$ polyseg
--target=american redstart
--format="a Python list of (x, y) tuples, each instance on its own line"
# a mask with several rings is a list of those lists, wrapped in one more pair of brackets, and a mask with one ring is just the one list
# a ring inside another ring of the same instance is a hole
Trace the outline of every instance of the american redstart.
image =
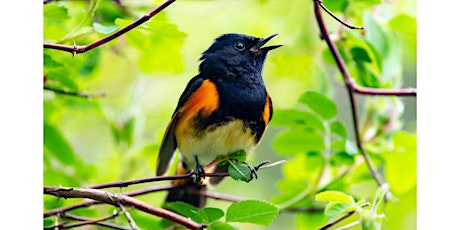
[[(175, 174), (184, 174), (194, 170), (204, 172), (202, 167), (214, 162), (216, 158), (241, 150), (250, 154), (263, 137), (273, 113), (271, 98), (265, 86), (261, 73), (266, 56), (269, 51), (282, 46), (278, 45), (261, 47), (278, 34), (271, 35), (264, 38), (259, 38), (241, 34), (230, 33), (219, 36), (214, 42), (200, 57), (199, 74), (191, 79), (182, 93), (163, 138), (158, 157), (156, 175), (164, 175), (168, 168), (177, 147), (181, 157)], [(205, 188), (201, 183), (194, 183), (192, 179), (172, 181), (175, 186), (192, 185), (170, 191), (165, 201), (183, 201), (198, 207), (204, 207), (206, 199), (197, 192)], [(210, 172), (227, 172), (227, 166), (214, 165)], [(210, 185), (215, 185), (223, 178), (219, 177), (213, 177), (209, 179)]]

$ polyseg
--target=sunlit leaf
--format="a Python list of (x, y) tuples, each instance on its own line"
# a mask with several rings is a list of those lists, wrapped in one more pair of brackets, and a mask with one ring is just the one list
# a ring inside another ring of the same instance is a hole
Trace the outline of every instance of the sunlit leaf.
[(328, 203), (325, 209), (325, 213), (328, 219), (334, 219), (348, 211), (349, 211), (355, 207), (354, 203), (344, 202), (331, 202), (329, 203)]
[(203, 223), (203, 221), (200, 215), (198, 214), (199, 208), (196, 207), (187, 203), (181, 201), (178, 201), (174, 202), (169, 202), (164, 204), (165, 208), (169, 210), (173, 211), (183, 216), (190, 218), (195, 221), (199, 223)]
[(315, 212), (311, 213), (299, 213), (296, 218), (296, 225), (297, 229), (308, 230), (317, 230), (319, 229), (327, 223), (327, 219), (324, 213), (318, 212)]
[(221, 209), (209, 207), (205, 207), (205, 208), (198, 210), (197, 214), (200, 216), (203, 221), (203, 223), (210, 223), (215, 221), (219, 219), (224, 216), (224, 212)]
[(324, 126), (321, 120), (315, 115), (311, 113), (295, 109), (288, 109), (284, 110), (275, 110), (276, 115), (270, 123), (270, 125), (279, 126), (287, 126), (300, 125), (314, 129), (324, 131)]
[(316, 194), (315, 198), (317, 201), (324, 202), (340, 202), (353, 203), (355, 202), (353, 198), (349, 195), (340, 191), (326, 191)]
[(417, 178), (416, 173), (417, 169), (416, 144), (416, 137), (411, 134), (403, 132), (399, 132), (394, 135), (394, 150), (388, 151), (384, 153), (385, 159), (385, 176), (391, 186), (392, 191), (398, 194), (402, 194), (409, 191), (416, 186), (416, 182)]
[(275, 219), (279, 212), (278, 208), (271, 204), (262, 201), (256, 200), (244, 200), (246, 201), (236, 202), (231, 204), (227, 210), (226, 217), (226, 222), (235, 222), (250, 223), (267, 226)]
[(335, 104), (332, 100), (328, 98), (324, 95), (318, 92), (312, 91), (307, 91), (299, 98), (299, 102), (303, 103), (307, 105), (314, 111), (325, 119), (330, 119), (336, 116), (337, 114), (337, 108)]
[(205, 229), (210, 230), (236, 230), (239, 228), (236, 228), (227, 223), (219, 222), (214, 222), (212, 223)]
[(417, 34), (417, 19), (407, 14), (400, 14), (390, 20), (388, 26), (392, 29), (409, 35), (414, 36)]
[(291, 155), (304, 152), (313, 151), (322, 151), (324, 148), (324, 142), (323, 137), (319, 134), (300, 129), (291, 129), (280, 133), (275, 139), (273, 143), (274, 149), (279, 153), (283, 155)]
[(330, 126), (331, 132), (336, 134), (342, 137), (343, 138), (347, 138), (347, 131), (344, 125), (339, 121), (334, 121), (330, 123)]

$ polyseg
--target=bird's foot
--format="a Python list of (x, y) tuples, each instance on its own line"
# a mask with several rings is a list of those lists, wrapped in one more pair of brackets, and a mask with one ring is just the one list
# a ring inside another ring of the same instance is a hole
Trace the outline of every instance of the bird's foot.
[(196, 168), (194, 172), (193, 173), (193, 182), (197, 184), (202, 185), (204, 184), (205, 176), (205, 170), (203, 166), (199, 163), (198, 156), (195, 156), (196, 164)]

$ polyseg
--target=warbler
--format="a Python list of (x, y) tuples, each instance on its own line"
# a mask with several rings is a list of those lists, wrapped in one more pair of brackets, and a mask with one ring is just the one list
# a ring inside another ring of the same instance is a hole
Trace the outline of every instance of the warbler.
[[(176, 170), (177, 175), (194, 171), (204, 174), (203, 165), (213, 165), (211, 172), (226, 172), (228, 166), (214, 165), (216, 157), (221, 157), (243, 149), (248, 155), (260, 142), (266, 131), (273, 114), (271, 98), (266, 88), (261, 74), (266, 56), (268, 52), (281, 46), (277, 45), (262, 47), (277, 34), (261, 38), (235, 33), (228, 33), (217, 37), (209, 48), (200, 57), (199, 74), (191, 79), (179, 99), (178, 104), (166, 129), (159, 151), (157, 162), (156, 175), (163, 175), (168, 169), (176, 149), (180, 152), (180, 161)], [(172, 181), (175, 186), (192, 185), (171, 190), (165, 201), (183, 201), (198, 207), (204, 207), (206, 198), (198, 192), (206, 187), (199, 183), (193, 185), (193, 179)], [(208, 179), (211, 185), (217, 184), (222, 178), (214, 177)]]

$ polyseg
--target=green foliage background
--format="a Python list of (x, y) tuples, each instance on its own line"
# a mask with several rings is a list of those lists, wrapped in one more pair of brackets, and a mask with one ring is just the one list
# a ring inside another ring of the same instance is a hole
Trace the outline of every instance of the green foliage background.
[[(227, 179), (212, 191), (248, 198), (269, 201), (281, 208), (280, 214), (269, 227), (247, 224), (234, 224), (242, 229), (316, 229), (328, 221), (324, 213), (325, 203), (314, 201), (315, 193), (328, 190), (338, 190), (351, 195), (357, 200), (372, 201), (378, 187), (356, 148), (349, 103), (343, 83), (325, 42), (321, 40), (313, 12), (313, 1), (302, 0), (200, 1), (185, 0), (176, 2), (144, 24), (107, 44), (74, 57), (70, 53), (44, 48), (44, 66), (45, 86), (76, 92), (106, 92), (106, 97), (86, 99), (44, 91), (43, 97), (44, 115), (44, 185), (81, 187), (114, 181), (153, 177), (158, 149), (163, 134), (182, 91), (189, 80), (197, 74), (200, 54), (221, 34), (233, 32), (262, 37), (275, 33), (280, 34), (269, 43), (284, 45), (269, 54), (262, 74), (273, 100), (274, 118), (261, 144), (249, 158), (249, 163), (257, 164), (265, 160), (288, 160), (286, 164), (261, 171), (258, 180), (247, 183)], [(364, 25), (365, 32), (347, 30), (323, 12), (328, 28), (357, 83), (363, 86), (385, 88), (416, 87), (416, 22), (415, 1), (340, 1), (324, 1), (325, 5), (340, 17), (355, 25)], [(386, 214), (382, 229), (415, 229), (416, 212), (416, 135), (415, 98), (358, 96), (360, 128), (366, 149), (399, 202), (391, 202), (379, 208)], [(109, 0), (91, 1), (62, 1), (45, 4), (43, 9), (44, 42), (85, 45), (101, 38), (137, 19), (157, 6), (162, 1), (122, 0), (120, 6)], [(161, 219), (137, 212), (131, 212), (133, 217), (142, 229), (156, 229)], [(102, 206), (77, 210), (76, 214), (95, 217), (112, 213), (113, 207)], [(76, 203), (77, 199), (58, 199), (44, 195), (44, 210)], [(166, 192), (160, 192), (138, 197), (143, 201), (161, 207)], [(225, 209), (230, 203), (208, 199), (208, 206)], [(111, 191), (124, 192), (147, 185), (140, 185)], [(308, 212), (293, 212), (292, 208), (308, 210)], [(45, 225), (53, 224), (53, 220), (45, 218)], [(354, 215), (345, 224), (357, 219)]]

